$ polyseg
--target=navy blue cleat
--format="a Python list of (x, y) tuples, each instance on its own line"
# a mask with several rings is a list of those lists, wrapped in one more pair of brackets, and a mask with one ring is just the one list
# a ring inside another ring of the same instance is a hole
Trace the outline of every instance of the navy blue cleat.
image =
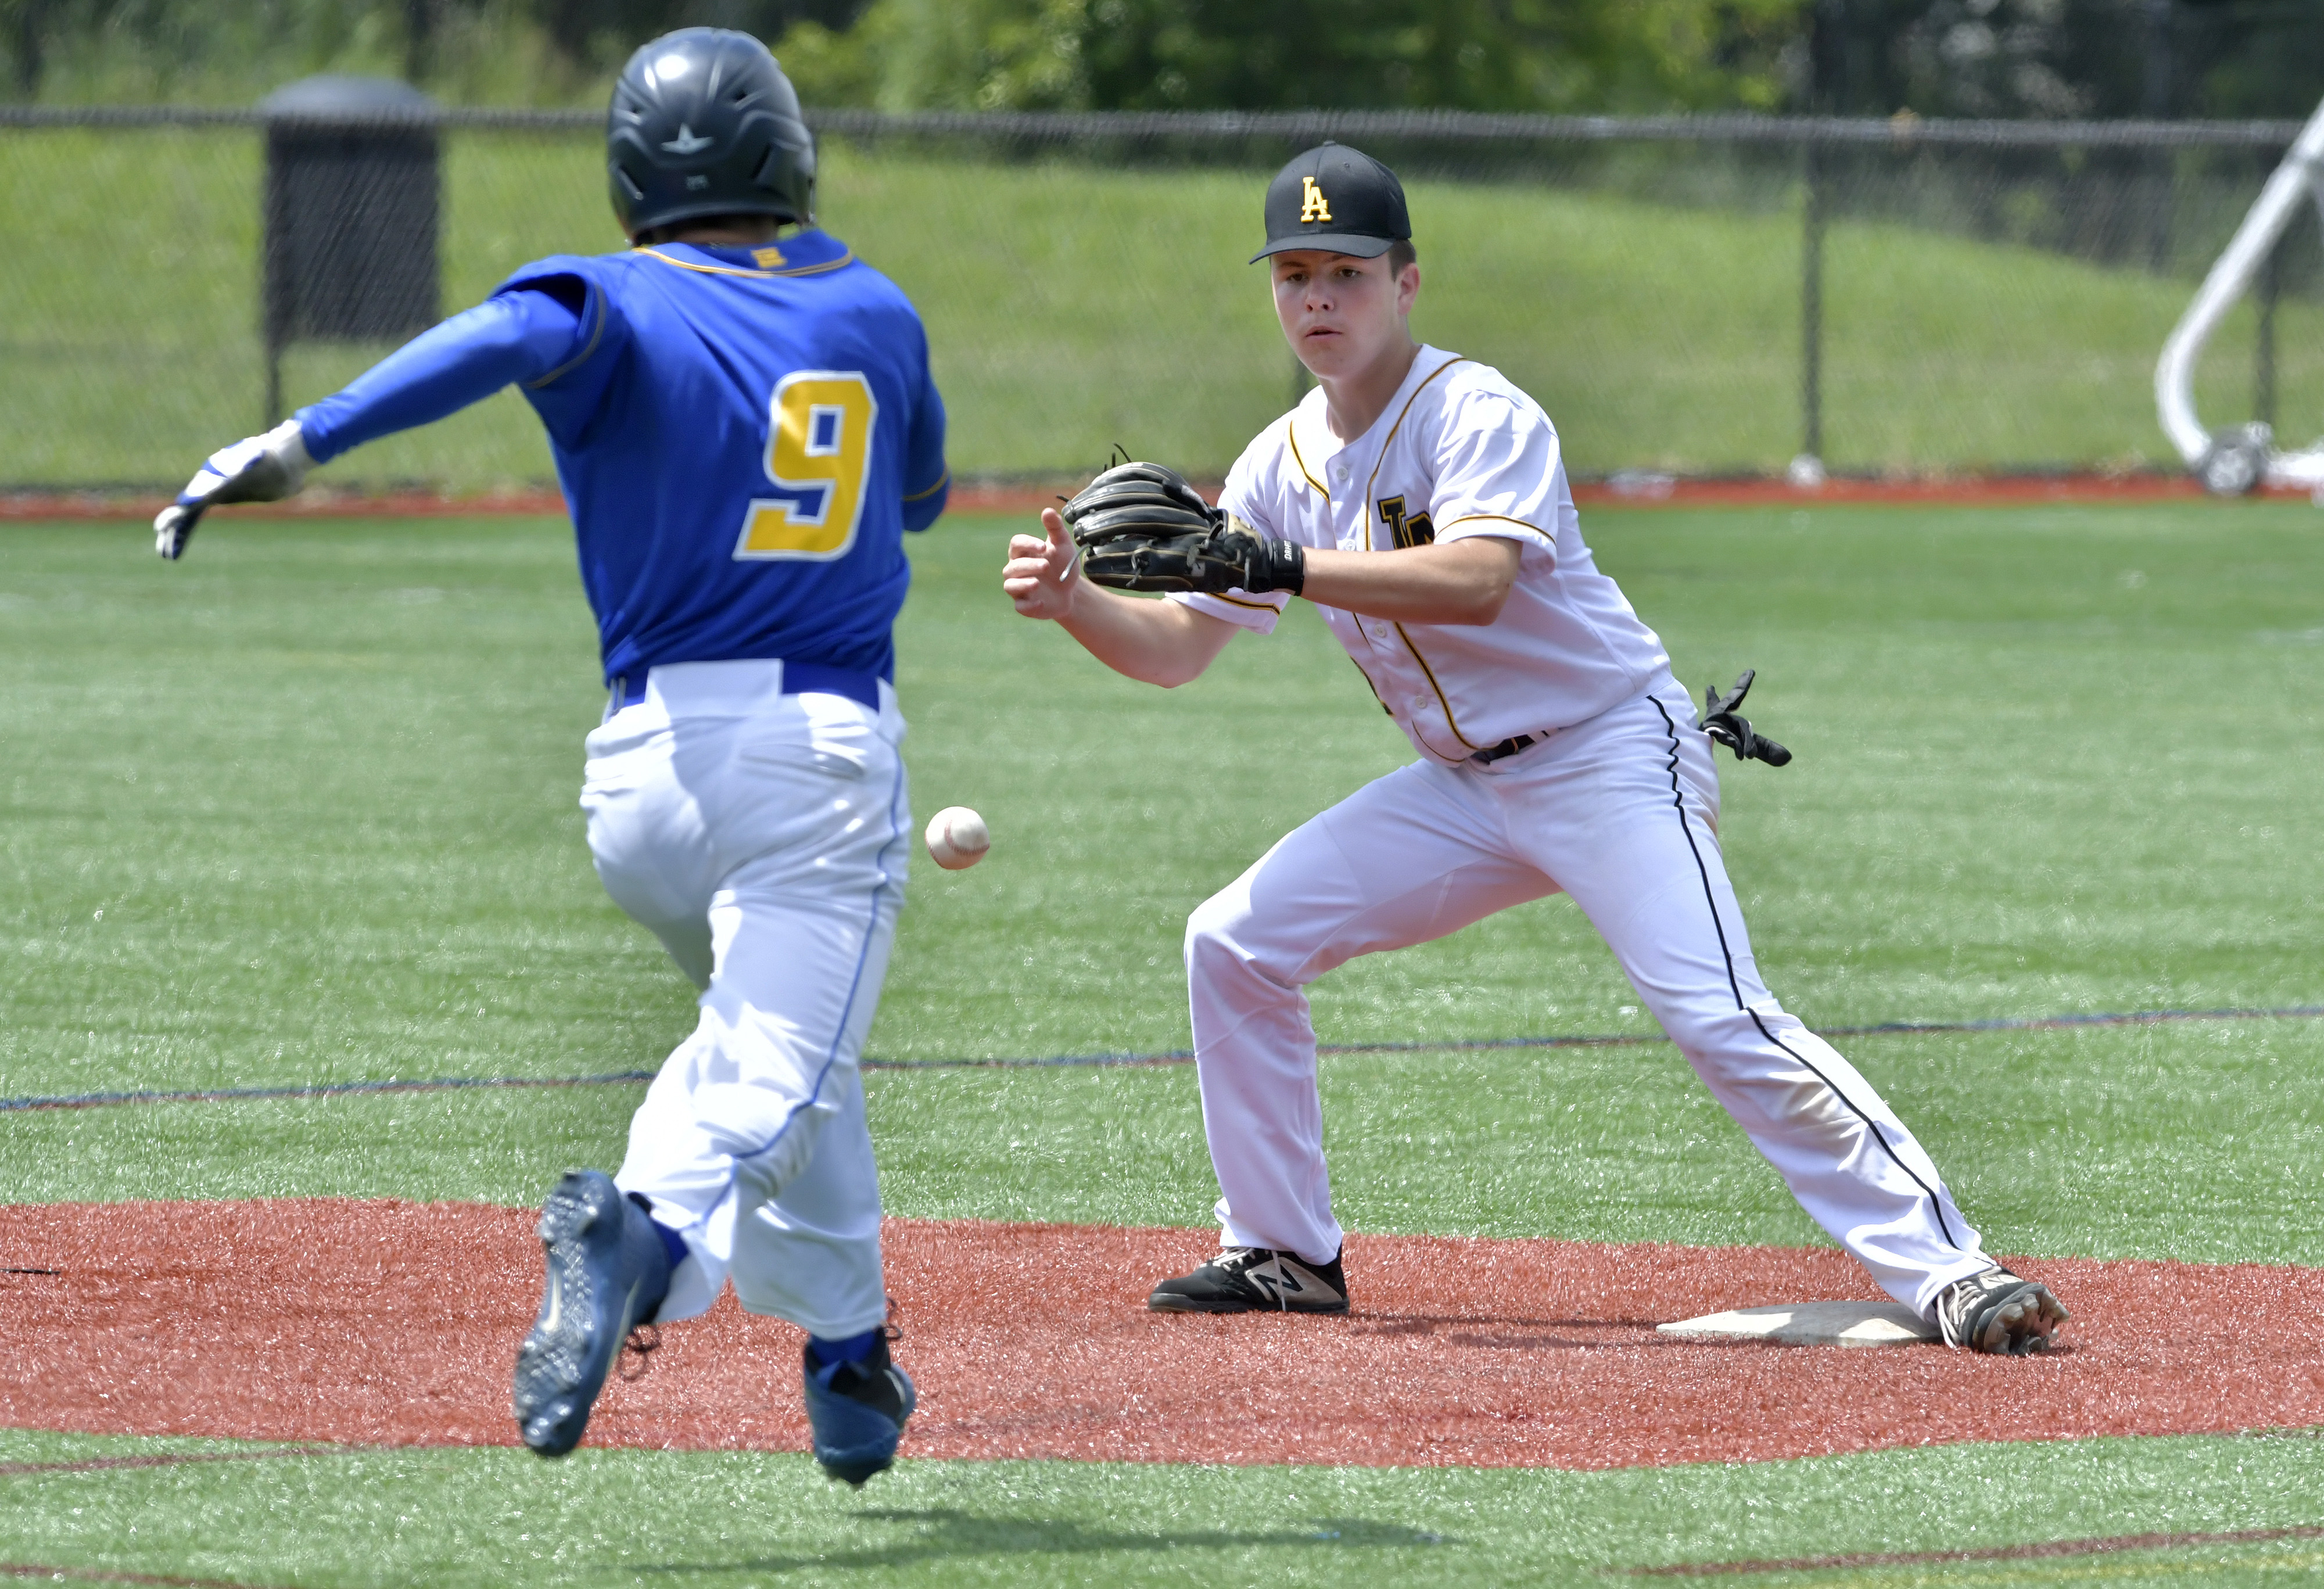
[(579, 1444), (595, 1400), (632, 1327), (651, 1321), (668, 1289), (670, 1270), (669, 1252), (647, 1211), (622, 1193), (603, 1171), (569, 1170), (544, 1203), (538, 1232), (546, 1250), (547, 1283), (539, 1316), (519, 1351), (514, 1377), (513, 1408), (523, 1443), (543, 1457), (562, 1456)]
[(818, 1364), (810, 1344), (805, 1353), (805, 1397), (816, 1457), (830, 1477), (859, 1487), (873, 1475), (891, 1466), (904, 1426), (917, 1405), (916, 1390), (908, 1376), (892, 1363), (885, 1337), (861, 1361)]

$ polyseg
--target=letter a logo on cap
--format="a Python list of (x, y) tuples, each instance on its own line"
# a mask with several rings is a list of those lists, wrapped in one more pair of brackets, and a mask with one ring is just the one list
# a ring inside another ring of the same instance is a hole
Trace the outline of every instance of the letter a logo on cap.
[(1314, 176), (1303, 176), (1303, 203), (1299, 219), (1301, 225), (1316, 221), (1330, 222), (1333, 217), (1324, 196), (1318, 188)]

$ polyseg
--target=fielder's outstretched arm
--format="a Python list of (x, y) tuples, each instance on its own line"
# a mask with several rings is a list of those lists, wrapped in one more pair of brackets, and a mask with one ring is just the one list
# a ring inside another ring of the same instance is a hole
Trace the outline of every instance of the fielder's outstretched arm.
[(1303, 548), (1304, 582), (1298, 594), (1318, 604), (1371, 617), (1397, 622), (1458, 625), (1489, 625), (1499, 615), (1517, 577), (1523, 547), (1516, 540), (1475, 535), (1448, 543), (1377, 551), (1347, 551)]
[(1236, 626), (1175, 602), (1139, 599), (1095, 587), (1082, 577), (1074, 543), (1056, 509), (1042, 513), (1046, 540), (1028, 535), (1012, 536), (1001, 586), (1023, 616), (1056, 621), (1100, 661), (1125, 676), (1172, 688), (1199, 677), (1238, 632)]

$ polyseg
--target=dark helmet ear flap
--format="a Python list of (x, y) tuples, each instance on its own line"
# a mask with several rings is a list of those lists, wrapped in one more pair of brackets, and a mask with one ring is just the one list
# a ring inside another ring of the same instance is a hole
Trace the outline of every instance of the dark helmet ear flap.
[(779, 138), (770, 144), (752, 178), (756, 185), (784, 201), (788, 218), (804, 224), (814, 220), (815, 159), (811, 145), (803, 150), (788, 145)]

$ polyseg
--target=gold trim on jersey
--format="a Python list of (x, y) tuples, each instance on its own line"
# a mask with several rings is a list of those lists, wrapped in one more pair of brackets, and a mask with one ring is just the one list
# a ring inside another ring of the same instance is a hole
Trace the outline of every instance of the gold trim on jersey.
[(1444, 691), (1434, 672), (1414, 643), (1400, 621), (1393, 625), (1427, 679), (1444, 712), (1448, 726), (1457, 740), (1471, 753), (1483, 748), (1468, 740), (1459, 728)]
[(587, 344), (580, 353), (546, 374), (524, 384), (529, 389), (541, 389), (586, 361), (598, 347), (607, 319), (607, 314), (603, 291), (585, 282), (590, 301), (595, 306), (596, 316)]
[(1393, 719), (1395, 714), (1380, 695), (1377, 686), (1367, 670), (1363, 669), (1351, 652), (1348, 657), (1352, 665), (1357, 666), (1360, 674), (1364, 678), (1377, 702), (1381, 706), (1383, 712)]
[(852, 250), (846, 250), (837, 260), (780, 270), (761, 270), (697, 263), (669, 256), (650, 246), (638, 246), (633, 251), (684, 270), (696, 273), (757, 279), (794, 278), (826, 273), (853, 263)]
[(1452, 525), (1472, 521), (1493, 521), (1511, 522), (1534, 531), (1546, 536), (1551, 532), (1528, 522), (1508, 515), (1494, 513), (1476, 513), (1464, 515), (1448, 522), (1443, 528), (1449, 529)]
[[(1367, 482), (1364, 496), (1368, 503), (1372, 498), (1372, 494), (1380, 468), (1384, 467), (1387, 452), (1410, 410), (1423, 391), (1439, 376), (1459, 363), (1469, 362), (1463, 356), (1451, 356), (1444, 363), (1433, 371), (1416, 387), (1381, 445), (1379, 458)], [(1373, 543), (1372, 527), (1367, 520), (1366, 550), (1379, 550)]]
[(948, 467), (940, 476), (937, 481), (924, 490), (904, 495), (901, 500), (906, 503), (923, 501), (943, 489), (949, 482)]
[(1296, 432), (1298, 411), (1295, 409), (1286, 421), (1286, 442), (1300, 473), (1309, 485), (1328, 501), (1330, 496), (1328, 489), (1309, 472), (1296, 441)]
[[(1429, 384), (1458, 363), (1471, 362), (1462, 356), (1451, 356), (1416, 386), (1382, 443), (1379, 460), (1367, 482), (1364, 496), (1369, 503), (1380, 469), (1384, 467), (1387, 452), (1413, 405)], [(1441, 683), (1401, 623), (1393, 623), (1393, 626), (1429, 682), (1445, 715), (1447, 725), (1456, 738), (1471, 753), (1480, 749), (1462, 734)], [(1374, 529), (1367, 514), (1366, 550), (1379, 550), (1373, 543)]]

